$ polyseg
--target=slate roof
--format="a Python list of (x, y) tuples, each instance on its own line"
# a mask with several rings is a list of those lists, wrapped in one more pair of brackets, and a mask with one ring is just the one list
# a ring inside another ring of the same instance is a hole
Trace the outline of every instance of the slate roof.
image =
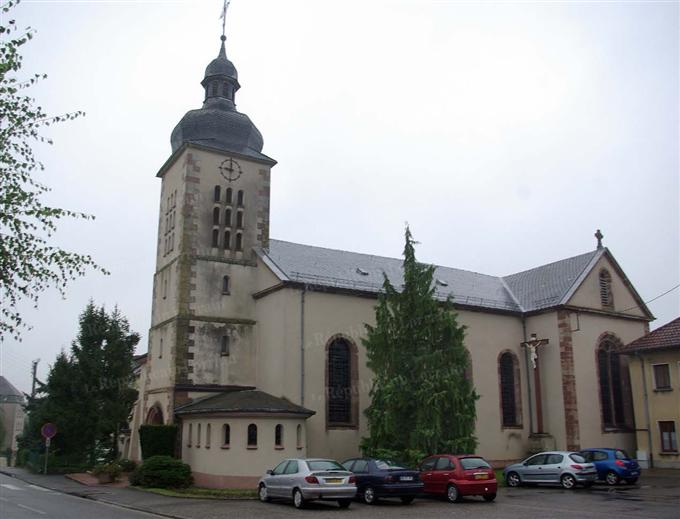
[[(456, 304), (519, 313), (537, 310), (563, 303), (577, 282), (585, 276), (589, 268), (607, 249), (600, 249), (505, 277), (499, 277), (437, 265), (435, 273), (436, 293), (440, 300), (452, 295)], [(402, 285), (402, 259), (397, 259), (299, 244), (271, 239), (268, 250), (259, 251), (260, 256), (283, 281), (297, 282), (318, 286), (373, 293), (377, 293), (381, 290), (384, 272), (395, 287)]]
[(181, 415), (187, 415), (221, 413), (255, 413), (284, 414), (310, 416), (316, 412), (292, 403), (286, 399), (277, 397), (259, 390), (249, 389), (235, 389), (195, 400), (190, 403), (175, 408), (175, 413)]
[(640, 338), (620, 348), (618, 352), (625, 353), (631, 353), (645, 351), (676, 349), (680, 350), (680, 317), (676, 319)]
[(525, 311), (538, 310), (559, 304), (577, 280), (588, 271), (587, 267), (600, 256), (601, 249), (548, 264), (507, 276), (503, 278), (508, 287), (515, 296), (521, 306)]
[(15, 403), (24, 404), (24, 395), (9, 382), (4, 376), (0, 376), (0, 403)]

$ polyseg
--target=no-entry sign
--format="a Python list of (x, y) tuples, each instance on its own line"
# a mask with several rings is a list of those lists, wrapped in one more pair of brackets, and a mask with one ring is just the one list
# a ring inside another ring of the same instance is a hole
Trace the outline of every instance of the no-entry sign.
[(52, 423), (45, 423), (41, 428), (41, 434), (45, 439), (49, 439), (53, 438), (56, 434), (57, 430), (56, 426)]

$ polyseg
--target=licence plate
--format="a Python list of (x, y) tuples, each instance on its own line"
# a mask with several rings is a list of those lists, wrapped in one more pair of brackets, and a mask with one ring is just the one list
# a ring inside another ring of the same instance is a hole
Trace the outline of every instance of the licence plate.
[(326, 483), (335, 484), (339, 484), (343, 482), (343, 479), (341, 478), (326, 478), (325, 481)]
[(482, 474), (475, 474), (475, 479), (488, 479), (488, 474), (484, 474), (486, 473)]
[(402, 482), (403, 481), (413, 481), (413, 477), (411, 476), (404, 476), (400, 478)]
[(637, 471), (633, 471), (632, 470), (631, 475), (635, 476), (639, 475), (639, 472)]

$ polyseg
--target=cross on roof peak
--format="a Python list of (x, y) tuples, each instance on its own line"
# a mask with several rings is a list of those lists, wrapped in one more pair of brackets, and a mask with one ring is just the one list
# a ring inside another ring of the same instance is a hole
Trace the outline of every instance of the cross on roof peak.
[(597, 229), (596, 233), (594, 235), (597, 240), (597, 249), (602, 249), (603, 247), (602, 242), (602, 238), (603, 240), (604, 236), (600, 230), (601, 229)]

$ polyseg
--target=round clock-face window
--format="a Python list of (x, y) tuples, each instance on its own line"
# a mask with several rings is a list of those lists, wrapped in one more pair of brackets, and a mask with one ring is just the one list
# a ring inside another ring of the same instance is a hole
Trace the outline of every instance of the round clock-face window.
[(226, 158), (220, 165), (218, 169), (220, 173), (228, 182), (232, 182), (238, 180), (242, 174), (242, 170), (240, 165), (236, 161), (231, 158)]

